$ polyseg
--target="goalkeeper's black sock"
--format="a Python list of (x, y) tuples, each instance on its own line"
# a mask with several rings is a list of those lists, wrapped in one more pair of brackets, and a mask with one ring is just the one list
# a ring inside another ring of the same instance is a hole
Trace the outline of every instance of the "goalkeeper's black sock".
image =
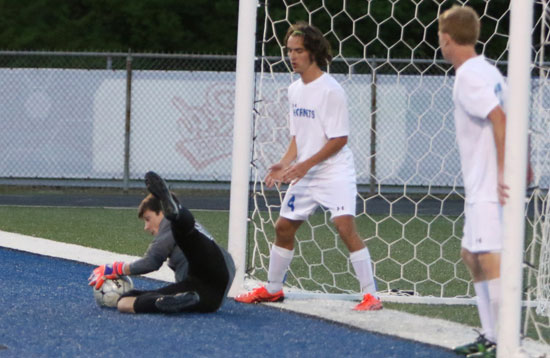
[(161, 312), (168, 313), (175, 313), (187, 311), (191, 310), (194, 307), (200, 302), (200, 298), (198, 294), (193, 291), (188, 292), (180, 293), (174, 295), (167, 295), (160, 297), (155, 301), (155, 305)]

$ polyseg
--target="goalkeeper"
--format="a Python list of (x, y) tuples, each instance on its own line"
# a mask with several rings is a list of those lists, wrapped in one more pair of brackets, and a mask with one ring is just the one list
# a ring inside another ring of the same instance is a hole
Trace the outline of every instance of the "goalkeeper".
[(218, 310), (226, 296), (233, 279), (235, 270), (232, 258), (224, 249), (220, 248), (202, 226), (196, 222), (192, 214), (185, 208), (181, 207), (170, 193), (164, 180), (154, 172), (148, 172), (145, 177), (146, 185), (150, 193), (140, 204), (138, 216), (145, 221), (145, 230), (156, 236), (143, 258), (130, 264), (119, 262), (97, 267), (89, 278), (90, 284), (100, 288), (105, 279), (113, 279), (123, 275), (144, 274), (158, 269), (164, 260), (169, 257), (169, 267), (175, 272), (176, 282), (157, 290), (145, 291), (133, 290), (121, 296), (117, 304), (118, 311), (129, 313), (148, 313), (213, 312)]

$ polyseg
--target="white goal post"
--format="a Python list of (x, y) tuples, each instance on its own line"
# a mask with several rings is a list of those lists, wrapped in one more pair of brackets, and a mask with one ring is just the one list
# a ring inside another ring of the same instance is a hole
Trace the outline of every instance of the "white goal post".
[(245, 269), (245, 257), (247, 233), (248, 202), (250, 163), (251, 153), (252, 111), (254, 104), (254, 72), (257, 0), (239, 0), (239, 7), (236, 78), (235, 97), (234, 132), (232, 158), (232, 174), (230, 204), (230, 217), (228, 237), (228, 249), (235, 261), (236, 271), (234, 282), (229, 292), (229, 296), (235, 296), (243, 285)]
[(507, 115), (505, 161), (505, 182), (510, 186), (509, 199), (503, 210), (504, 241), (501, 259), (501, 302), (499, 316), (498, 345), (497, 356), (501, 358), (510, 357), (519, 357), (521, 344), (520, 339), (522, 299), (523, 292), (522, 287), (524, 242), (525, 234), (525, 202), (528, 150), (528, 124), (531, 90), (530, 76), (531, 68), (531, 39), (533, 8), (533, 0), (512, 0), (511, 4), (508, 73), (509, 97), (506, 110)]

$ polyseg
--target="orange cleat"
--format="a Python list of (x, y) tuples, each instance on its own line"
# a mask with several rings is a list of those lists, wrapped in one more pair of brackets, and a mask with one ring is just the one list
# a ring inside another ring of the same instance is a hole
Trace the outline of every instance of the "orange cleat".
[(239, 295), (234, 298), (236, 302), (249, 303), (274, 302), (281, 302), (284, 300), (284, 296), (283, 289), (273, 294), (269, 293), (266, 288), (262, 286), (251, 291), (247, 293)]
[(353, 310), (358, 311), (368, 311), (381, 310), (383, 307), (381, 300), (376, 298), (370, 294), (365, 294), (361, 303), (360, 303), (353, 308)]

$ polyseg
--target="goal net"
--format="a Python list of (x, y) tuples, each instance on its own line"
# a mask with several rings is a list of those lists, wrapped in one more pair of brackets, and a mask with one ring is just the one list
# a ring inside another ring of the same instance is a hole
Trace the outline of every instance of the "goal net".
[[(354, 154), (359, 194), (357, 204), (356, 226), (370, 251), (379, 292), (399, 300), (404, 293), (409, 301), (454, 303), (473, 302), (474, 291), (470, 276), (460, 257), (460, 247), (463, 223), (463, 191), (459, 155), (455, 140), (452, 97), (454, 70), (444, 61), (438, 48), (437, 23), (438, 15), (454, 3), (446, 1), (383, 1), (309, 0), (265, 1), (260, 9), (261, 50), (257, 68), (253, 163), (253, 204), (248, 248), (247, 275), (254, 280), (266, 281), (269, 261), (269, 251), (275, 235), (274, 226), (287, 185), (277, 189), (267, 189), (263, 182), (267, 169), (281, 158), (289, 143), (287, 87), (296, 77), (285, 57), (284, 36), (290, 24), (302, 20), (316, 25), (331, 42), (334, 59), (327, 69), (345, 89), (348, 99), (351, 132), (349, 144)], [(329, 220), (331, 214), (320, 208), (299, 230), (296, 236), (295, 254), (285, 284), (300, 291), (358, 296), (359, 286), (349, 259), (349, 254)], [(509, 10), (509, 2), (491, 1), (459, 1), (475, 8), (482, 20), (482, 31), (477, 50), (493, 62), (506, 74)], [(526, 245), (526, 258), (537, 255), (529, 267), (535, 296), (542, 271), (538, 267), (543, 244), (541, 235), (536, 235), (546, 217), (541, 206), (539, 212), (526, 211), (530, 242)], [(532, 140), (532, 161), (538, 163), (536, 189), (530, 197), (532, 204), (544, 197), (549, 185), (548, 141)], [(533, 120), (543, 124), (548, 134), (548, 114), (544, 109), (550, 102), (549, 93), (542, 89), (539, 97), (532, 105)], [(546, 322), (539, 313), (529, 309), (542, 325)], [(541, 21), (536, 22), (534, 33), (540, 33)]]
[(525, 255), (526, 269), (526, 281), (525, 296), (527, 303), (523, 331), (525, 335), (537, 336), (544, 342), (550, 345), (550, 199), (548, 177), (550, 170), (550, 107), (548, 100), (550, 85), (549, 79), (550, 65), (547, 60), (550, 42), (550, 10), (548, 0), (539, 3), (540, 9), (540, 16), (536, 20), (535, 29), (539, 29), (539, 40), (534, 52), (534, 68), (533, 75), (536, 76), (533, 82), (532, 93), (533, 101), (531, 121), (530, 125), (531, 161), (534, 171), (534, 188), (526, 214), (529, 229), (531, 229), (531, 237), (527, 238)]

